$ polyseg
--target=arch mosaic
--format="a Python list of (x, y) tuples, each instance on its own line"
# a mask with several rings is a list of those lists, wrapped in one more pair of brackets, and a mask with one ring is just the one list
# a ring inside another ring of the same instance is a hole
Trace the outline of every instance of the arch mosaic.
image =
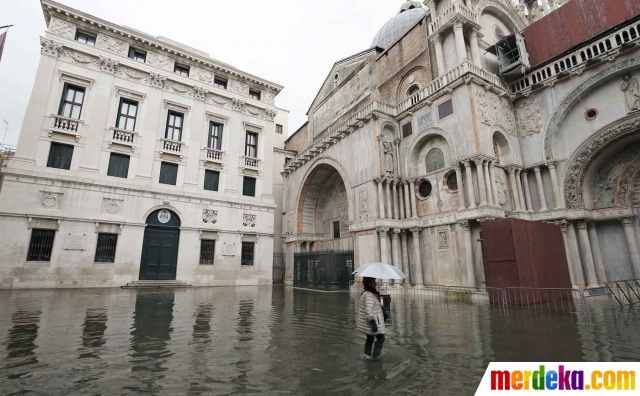
[(600, 71), (592, 76), (566, 95), (556, 109), (549, 121), (546, 128), (543, 132), (544, 139), (543, 140), (544, 144), (543, 151), (547, 160), (554, 160), (554, 146), (555, 136), (558, 132), (561, 125), (566, 116), (577, 102), (579, 97), (583, 95), (586, 91), (590, 90), (602, 83), (610, 76), (617, 74), (623, 74), (625, 70), (635, 66), (640, 65), (640, 57), (634, 57), (622, 61)]
[[(445, 139), (448, 145), (451, 155), (454, 160), (458, 158), (455, 141), (449, 132), (441, 128), (435, 127), (431, 127), (423, 132), (417, 134), (407, 149), (405, 157), (404, 168), (405, 175), (409, 175), (412, 160), (416, 154), (416, 149), (430, 138), (438, 136)], [(423, 159), (419, 159), (420, 163), (424, 163)]]
[(640, 128), (640, 114), (637, 113), (617, 121), (611, 124), (589, 138), (577, 149), (570, 159), (567, 167), (565, 171), (564, 188), (566, 204), (569, 209), (575, 209), (584, 208), (585, 204), (583, 194), (583, 187), (586, 173), (590, 164), (604, 151), (609, 147), (621, 139), (638, 132)]

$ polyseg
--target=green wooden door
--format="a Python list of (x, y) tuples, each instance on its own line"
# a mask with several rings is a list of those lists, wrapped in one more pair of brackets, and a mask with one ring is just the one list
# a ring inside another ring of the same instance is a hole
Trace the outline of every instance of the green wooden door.
[(148, 226), (145, 230), (139, 280), (176, 280), (176, 275), (179, 240), (180, 229), (165, 228), (165, 229)]

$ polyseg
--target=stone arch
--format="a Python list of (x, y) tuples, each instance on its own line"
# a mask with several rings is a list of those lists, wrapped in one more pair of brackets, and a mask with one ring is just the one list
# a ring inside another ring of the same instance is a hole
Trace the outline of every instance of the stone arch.
[(390, 121), (384, 121), (380, 126), (381, 134), (385, 137), (390, 137), (391, 142), (392, 141), (396, 139), (400, 138), (399, 130), (398, 125)]
[(495, 0), (483, 0), (476, 7), (477, 14), (481, 16), (484, 12), (492, 13), (505, 23), (509, 22), (511, 25), (512, 32), (521, 31), (527, 26), (526, 22), (513, 6), (505, 6), (502, 2)]
[(515, 159), (511, 149), (512, 146), (509, 141), (505, 134), (498, 130), (494, 130), (492, 137), (492, 142), (495, 156), (498, 158), (500, 164), (505, 165), (515, 163)]
[(165, 205), (158, 205), (153, 207), (144, 213), (144, 214), (141, 218), (141, 223), (146, 223), (147, 220), (150, 215), (154, 212), (161, 209), (166, 209), (176, 214), (177, 215), (181, 225), (185, 224), (184, 223), (184, 217), (182, 213), (174, 207), (173, 206)]
[(640, 154), (637, 154), (635, 158), (623, 168), (616, 182), (616, 191), (614, 201), (615, 206), (640, 206)]
[(640, 139), (640, 114), (637, 113), (615, 122), (605, 127), (581, 144), (568, 161), (564, 173), (564, 189), (566, 205), (570, 209), (584, 208), (591, 205), (585, 198), (585, 194), (592, 184), (597, 169), (607, 157), (634, 139)]
[(623, 75), (631, 68), (640, 65), (640, 56), (632, 58), (626, 59), (608, 67), (598, 72), (575, 88), (565, 96), (557, 107), (543, 131), (543, 150), (546, 160), (550, 160), (554, 159), (554, 149), (555, 137), (563, 121), (573, 107), (579, 102), (579, 98), (587, 92), (608, 81), (611, 76)]
[(435, 127), (431, 127), (416, 135), (406, 151), (404, 166), (405, 175), (409, 175), (410, 166), (412, 162), (417, 154), (416, 149), (430, 139), (437, 136), (445, 139), (448, 145), (448, 149), (450, 150), (451, 158), (454, 160), (458, 158), (455, 141), (450, 133), (441, 128)]
[(399, 103), (406, 99), (408, 90), (411, 86), (416, 85), (421, 88), (425, 86), (431, 79), (430, 73), (425, 67), (419, 66), (412, 69), (406, 73), (398, 85), (396, 93), (396, 103)]
[(295, 233), (316, 233), (316, 212), (318, 200), (327, 181), (333, 177), (339, 176), (344, 186), (348, 211), (347, 218), (349, 222), (353, 221), (355, 215), (354, 209), (353, 192), (346, 172), (343, 167), (334, 160), (329, 158), (319, 158), (311, 165), (305, 174), (303, 181), (297, 196), (297, 216), (295, 226)]

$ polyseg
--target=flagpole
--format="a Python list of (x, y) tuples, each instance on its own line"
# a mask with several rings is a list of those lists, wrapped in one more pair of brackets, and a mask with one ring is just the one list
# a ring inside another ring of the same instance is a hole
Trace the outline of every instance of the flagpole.
[(0, 26), (0, 29), (9, 28), (15, 26), (13, 25), (8, 25), (4, 26)]

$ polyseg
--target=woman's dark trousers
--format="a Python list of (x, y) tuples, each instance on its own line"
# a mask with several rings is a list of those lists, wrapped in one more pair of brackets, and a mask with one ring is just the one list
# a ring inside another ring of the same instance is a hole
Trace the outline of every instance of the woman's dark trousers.
[[(367, 339), (365, 345), (365, 349), (364, 351), (365, 355), (375, 358), (379, 357), (381, 353), (385, 340), (384, 334), (380, 334), (375, 336), (376, 341), (374, 346), (374, 335), (367, 335)], [(373, 350), (373, 356), (372, 353), (372, 347), (374, 347)]]

